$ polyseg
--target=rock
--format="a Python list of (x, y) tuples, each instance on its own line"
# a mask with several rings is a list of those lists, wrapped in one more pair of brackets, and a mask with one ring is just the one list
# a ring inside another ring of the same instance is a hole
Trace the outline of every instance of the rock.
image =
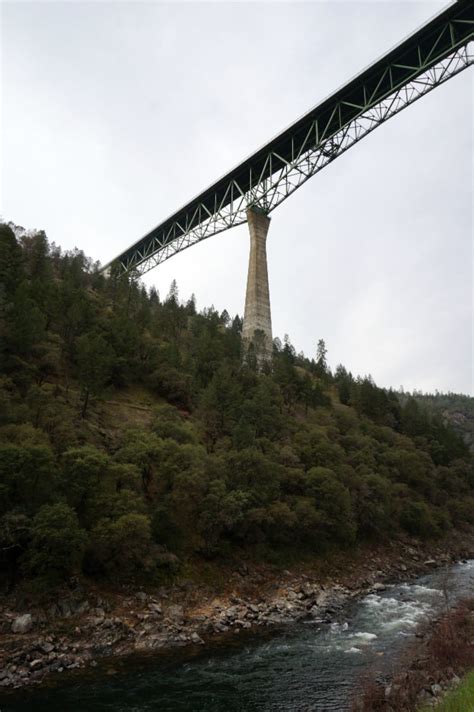
[(65, 617), (70, 617), (72, 613), (72, 610), (69, 602), (68, 601), (63, 599), (63, 600), (58, 601), (57, 605), (59, 609), (61, 615)]
[(314, 595), (315, 591), (313, 586), (308, 582), (305, 582), (300, 588), (300, 592), (304, 597), (308, 598)]
[(429, 559), (425, 561), (424, 560), (424, 565), (427, 566), (436, 566), (437, 562), (433, 559)]
[(192, 643), (197, 644), (204, 644), (204, 643), (203, 639), (199, 636), (197, 632), (193, 632), (191, 635), (191, 639)]
[(147, 599), (148, 598), (146, 593), (142, 591), (140, 591), (136, 593), (135, 598), (140, 601), (144, 603)]
[(31, 614), (25, 614), (18, 617), (13, 621), (11, 628), (13, 633), (19, 633), (23, 634), (28, 632), (32, 629), (33, 625), (33, 619)]
[(159, 603), (150, 603), (149, 602), (148, 607), (151, 612), (156, 614), (158, 616), (162, 616), (160, 615), (164, 612), (163, 611)]
[(386, 590), (386, 586), (382, 583), (378, 582), (373, 585), (372, 590), (375, 592), (381, 592)]
[(84, 600), (77, 606), (76, 613), (78, 614), (82, 614), (88, 611), (90, 607), (89, 601), (85, 600)]
[(321, 607), (327, 605), (329, 600), (329, 596), (327, 592), (325, 591), (321, 591), (316, 598), (315, 602), (316, 606)]
[(183, 619), (184, 617), (184, 611), (182, 606), (178, 605), (172, 605), (168, 607), (167, 611), (167, 615), (172, 618), (177, 619)]
[(44, 642), (39, 646), (42, 651), (47, 654), (51, 653), (54, 649), (54, 645), (48, 642)]
[(443, 690), (442, 686), (436, 683), (436, 684), (431, 685), (431, 692), (434, 697), (437, 697), (442, 694)]
[(38, 658), (39, 659), (34, 659), (34, 660), (30, 662), (30, 670), (32, 670), (32, 671), (40, 669), (42, 666), (43, 668), (43, 660)]

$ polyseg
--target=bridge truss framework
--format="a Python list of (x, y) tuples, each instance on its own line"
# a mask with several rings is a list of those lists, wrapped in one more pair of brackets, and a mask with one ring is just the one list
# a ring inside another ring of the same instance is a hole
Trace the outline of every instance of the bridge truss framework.
[(129, 248), (104, 269), (115, 263), (123, 271), (141, 275), (183, 250), (211, 236), (247, 221), (247, 210), (255, 206), (267, 213), (272, 211), (310, 178), (387, 120), (474, 63), (474, 1), (460, 1), (450, 7), (309, 113)]

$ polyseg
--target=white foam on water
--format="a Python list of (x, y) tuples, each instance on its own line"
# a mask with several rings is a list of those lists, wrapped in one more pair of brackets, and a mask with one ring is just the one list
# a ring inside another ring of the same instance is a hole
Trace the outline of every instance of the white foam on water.
[(403, 584), (399, 587), (407, 592), (412, 593), (419, 596), (427, 595), (432, 596), (441, 596), (443, 595), (441, 590), (422, 585), (410, 584)]
[(376, 634), (367, 632), (358, 632), (352, 635), (353, 638), (357, 638), (367, 642), (377, 639), (378, 636)]
[[(424, 619), (433, 608), (428, 601), (421, 596), (421, 600), (404, 600), (389, 596), (385, 597), (375, 594), (371, 594), (362, 601), (370, 613), (375, 619), (374, 626), (386, 631), (396, 631), (400, 629), (410, 630), (416, 627), (420, 621)], [(418, 592), (413, 590), (415, 587), (406, 586), (406, 590), (419, 594), (428, 591), (427, 587), (420, 586)], [(430, 592), (430, 599), (434, 598)]]
[(350, 654), (359, 653), (363, 652), (358, 648), (356, 647), (352, 647), (350, 648), (345, 650), (344, 652)]
[(347, 630), (348, 630), (349, 626), (348, 622), (346, 621), (342, 623), (338, 622), (331, 622), (330, 627), (331, 633), (338, 634)]

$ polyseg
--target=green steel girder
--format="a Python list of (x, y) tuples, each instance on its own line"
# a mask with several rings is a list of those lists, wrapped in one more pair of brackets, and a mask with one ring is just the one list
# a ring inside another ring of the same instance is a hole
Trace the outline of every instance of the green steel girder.
[(107, 265), (104, 270), (116, 263), (121, 270), (143, 274), (178, 252), (206, 238), (246, 221), (246, 212), (249, 206), (258, 205), (269, 213), (309, 178), (385, 121), (474, 62), (472, 43), (474, 39), (474, 0), (458, 0), (320, 104), (159, 225)]

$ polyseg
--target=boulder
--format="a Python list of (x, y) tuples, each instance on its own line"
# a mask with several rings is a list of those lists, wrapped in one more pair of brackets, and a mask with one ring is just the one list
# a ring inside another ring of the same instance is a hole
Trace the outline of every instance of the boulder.
[(442, 686), (436, 683), (436, 684), (431, 685), (431, 692), (434, 697), (437, 697), (441, 695), (443, 691), (443, 690)]
[(28, 632), (32, 629), (33, 625), (33, 619), (31, 614), (25, 614), (18, 617), (13, 621), (11, 628), (13, 633), (19, 633), (23, 634)]

